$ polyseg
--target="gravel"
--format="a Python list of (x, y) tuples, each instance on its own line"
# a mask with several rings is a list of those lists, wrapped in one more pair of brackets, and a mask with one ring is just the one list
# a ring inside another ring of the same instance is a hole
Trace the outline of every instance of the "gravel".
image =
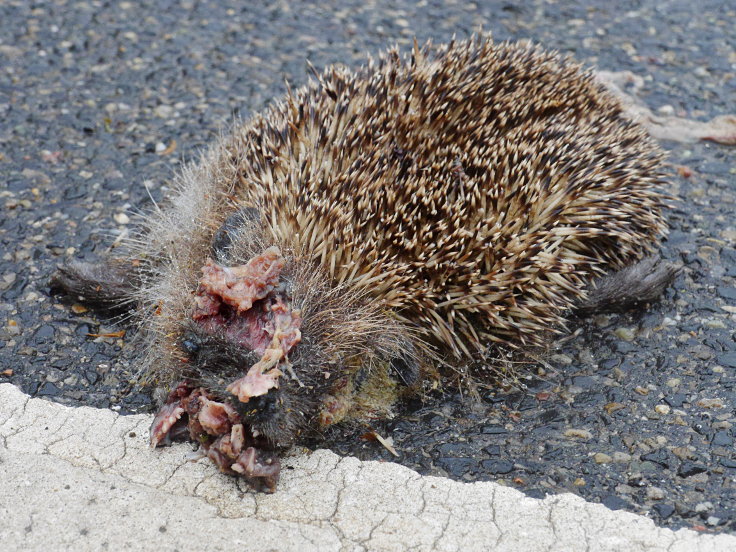
[[(606, 70), (630, 70), (647, 78), (643, 98), (655, 111), (706, 119), (736, 110), (736, 8), (718, 0), (525, 2), (371, 2), (310, 3), (171, 0), (121, 2), (52, 0), (4, 0), (0, 6), (0, 379), (12, 382), (29, 394), (68, 404), (112, 408), (125, 413), (151, 410), (151, 396), (134, 385), (136, 376), (120, 326), (77, 305), (64, 304), (48, 295), (47, 281), (55, 266), (69, 258), (92, 259), (109, 251), (133, 226), (138, 216), (165, 197), (171, 175), (233, 121), (257, 111), (285, 91), (284, 78), (294, 87), (307, 81), (306, 58), (319, 68), (335, 62), (354, 66), (393, 42), (407, 49), (415, 37), (440, 41), (466, 36), (481, 25), (499, 40), (529, 38)], [(479, 401), (450, 388), (404, 406), (393, 420), (376, 424), (374, 430), (392, 439), (401, 463), (420, 471), (467, 481), (497, 480), (537, 496), (566, 490), (612, 508), (644, 513), (663, 526), (736, 531), (736, 455), (733, 444), (736, 396), (736, 231), (733, 220), (736, 179), (736, 150), (705, 143), (685, 145), (666, 143), (672, 166), (672, 191), (679, 199), (668, 216), (672, 230), (662, 255), (684, 264), (683, 273), (659, 303), (644, 312), (599, 316), (574, 322), (581, 334), (563, 343), (513, 387), (482, 389)], [(327, 444), (337, 452), (372, 459), (395, 460), (380, 444), (362, 439), (365, 427), (338, 427), (327, 436)]]

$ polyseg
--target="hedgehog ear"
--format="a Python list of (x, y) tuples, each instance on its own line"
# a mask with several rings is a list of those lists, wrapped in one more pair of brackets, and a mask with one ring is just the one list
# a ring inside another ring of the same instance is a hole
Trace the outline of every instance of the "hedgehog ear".
[(227, 218), (213, 236), (211, 247), (211, 253), (214, 258), (218, 260), (222, 260), (227, 257), (228, 251), (235, 240), (239, 231), (245, 226), (249, 224), (257, 224), (260, 220), (261, 216), (259, 210), (253, 207), (242, 207), (227, 217)]

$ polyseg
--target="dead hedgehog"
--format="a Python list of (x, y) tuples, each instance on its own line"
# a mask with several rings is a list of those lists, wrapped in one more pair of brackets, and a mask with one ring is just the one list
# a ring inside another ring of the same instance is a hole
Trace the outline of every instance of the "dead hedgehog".
[(241, 474), (256, 486), (274, 490), (279, 474), (278, 452), (341, 420), (386, 416), (394, 399), (446, 374), (463, 374), (499, 347), (523, 352), (544, 345), (551, 335), (562, 330), (567, 313), (651, 300), (673, 279), (674, 267), (649, 256), (665, 232), (662, 153), (641, 126), (628, 119), (618, 101), (577, 64), (529, 44), (495, 44), (489, 38), (478, 37), (437, 47), (428, 44), (403, 57), (394, 48), (355, 72), (334, 66), (222, 139), (180, 176), (169, 206), (151, 213), (139, 235), (127, 243), (126, 254), (95, 264), (74, 262), (58, 271), (52, 285), (91, 304), (134, 307), (145, 343), (142, 362), (148, 381), (168, 391), (150, 431), (153, 446), (185, 434), (223, 471)]

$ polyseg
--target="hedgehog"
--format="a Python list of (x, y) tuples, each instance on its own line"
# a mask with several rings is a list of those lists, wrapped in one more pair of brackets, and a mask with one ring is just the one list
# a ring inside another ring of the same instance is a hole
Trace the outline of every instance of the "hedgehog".
[(496, 43), (488, 36), (476, 36), (436, 47), (430, 42), (403, 55), (394, 47), (355, 71), (339, 66), (312, 72), (315, 79), (232, 130), (178, 176), (168, 206), (156, 207), (117, 256), (92, 263), (74, 261), (59, 269), (51, 284), (77, 299), (106, 308), (131, 309), (138, 332), (142, 380), (165, 391), (151, 428), (152, 447), (188, 437), (224, 472), (241, 475), (256, 488), (273, 492), (279, 478), (281, 452), (341, 421), (386, 417), (397, 399), (461, 375), (484, 374), (475, 368), (503, 350), (525, 355), (548, 346), (551, 337), (565, 330), (568, 315), (653, 301), (672, 280), (677, 269), (656, 257), (657, 242), (667, 233), (663, 215), (668, 203), (662, 152), (641, 126), (629, 118), (618, 100), (577, 63), (530, 43)]

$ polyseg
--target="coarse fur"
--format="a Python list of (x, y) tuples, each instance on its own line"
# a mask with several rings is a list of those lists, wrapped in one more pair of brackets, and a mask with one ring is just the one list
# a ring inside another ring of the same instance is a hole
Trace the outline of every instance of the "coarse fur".
[[(310, 83), (233, 130), (179, 176), (169, 205), (150, 214), (140, 235), (128, 242), (126, 255), (136, 276), (125, 299), (138, 304), (137, 315), (146, 339), (144, 364), (148, 380), (168, 388), (197, 367), (199, 381), (218, 396), (249, 360), (217, 338), (198, 335), (191, 322), (192, 299), (208, 257), (226, 266), (243, 265), (270, 246), (278, 246), (286, 261), (282, 282), (303, 319), (302, 337), (279, 388), (248, 404), (248, 422), (277, 446), (290, 445), (301, 433), (353, 416), (384, 416), (390, 409), (391, 397), (432, 377), (442, 365), (461, 371), (497, 346), (519, 350), (545, 345), (551, 334), (564, 328), (566, 314), (585, 301), (594, 279), (629, 266), (653, 251), (665, 231), (662, 153), (641, 126), (627, 119), (618, 101), (577, 64), (527, 43), (493, 43), (489, 38), (478, 37), (437, 47), (428, 44), (403, 57), (394, 48), (355, 72), (341, 67), (329, 68)], [(652, 285), (658, 290), (671, 274)]]

